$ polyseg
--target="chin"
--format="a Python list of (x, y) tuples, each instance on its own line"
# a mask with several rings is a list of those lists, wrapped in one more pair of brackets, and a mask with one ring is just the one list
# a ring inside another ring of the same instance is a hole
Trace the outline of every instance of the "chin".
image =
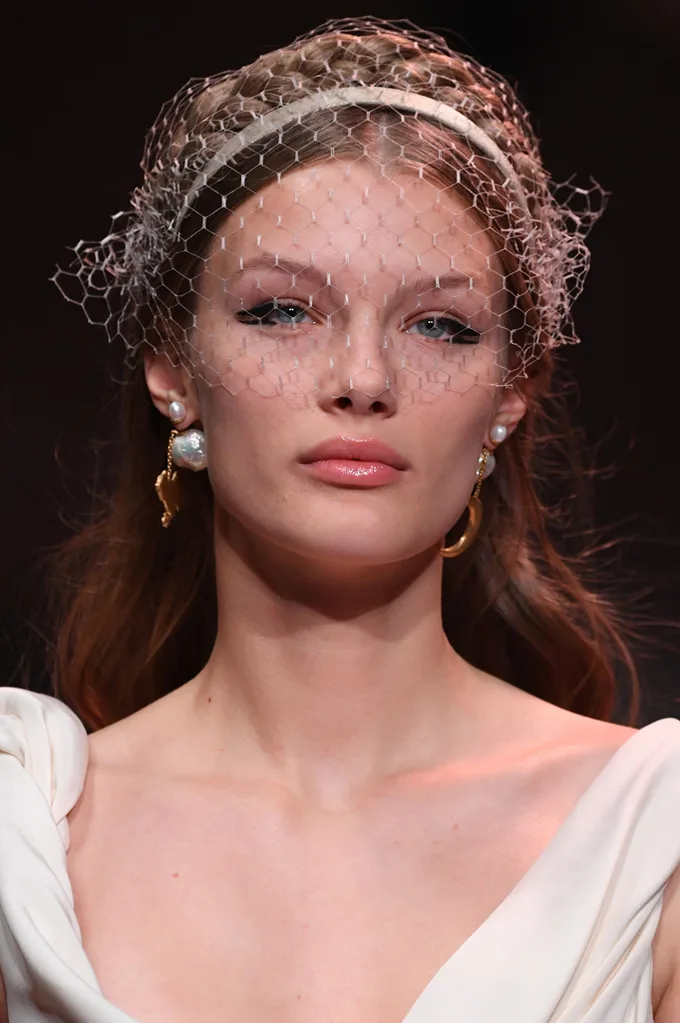
[(298, 531), (295, 536), (289, 535), (277, 542), (287, 550), (304, 558), (325, 561), (337, 561), (344, 567), (376, 566), (390, 564), (407, 560), (423, 552), (427, 545), (421, 544), (414, 547), (413, 536), (407, 538), (391, 537), (385, 534), (385, 530), (350, 528), (346, 524), (336, 531), (327, 528), (302, 535)]

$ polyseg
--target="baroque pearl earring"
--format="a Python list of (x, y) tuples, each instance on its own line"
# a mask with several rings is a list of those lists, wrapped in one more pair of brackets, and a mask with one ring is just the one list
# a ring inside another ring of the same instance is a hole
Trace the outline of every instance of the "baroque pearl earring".
[(507, 438), (508, 432), (507, 427), (502, 424), (495, 424), (490, 431), (490, 439), (496, 444), (500, 444)]
[(201, 471), (207, 467), (206, 437), (204, 432), (197, 428), (191, 428), (176, 435), (172, 441), (172, 459), (175, 465), (195, 471)]
[(492, 452), (485, 448), (484, 448), (478, 459), (479, 464), (478, 473), (481, 468), (482, 470), (482, 479), (486, 479), (494, 470), (496, 463), (495, 457)]
[[(192, 428), (182, 431), (173, 430), (170, 439), (172, 460), (176, 466), (196, 471), (207, 468), (206, 449), (206, 439), (203, 430), (196, 428)], [(187, 413), (186, 405), (178, 399), (172, 399), (168, 405), (168, 415), (173, 424), (181, 423), (186, 417)]]
[[(180, 488), (177, 470), (173, 465), (195, 471), (199, 471), (207, 467), (206, 439), (203, 430), (196, 428), (191, 428), (181, 432), (173, 427), (168, 442), (166, 467), (158, 476), (155, 483), (155, 490), (163, 506), (162, 525), (166, 528), (180, 509)], [(174, 425), (183, 421), (187, 414), (186, 406), (180, 400), (172, 399), (168, 404), (168, 415)]]

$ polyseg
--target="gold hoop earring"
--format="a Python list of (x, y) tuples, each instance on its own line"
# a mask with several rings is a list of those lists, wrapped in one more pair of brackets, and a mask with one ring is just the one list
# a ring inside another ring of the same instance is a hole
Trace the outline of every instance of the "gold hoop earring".
[(173, 469), (173, 443), (179, 432), (177, 429), (173, 429), (170, 434), (167, 451), (167, 462), (166, 467), (158, 476), (155, 482), (155, 490), (164, 508), (161, 520), (162, 526), (167, 528), (177, 512), (181, 508), (179, 499), (180, 487), (177, 469)]
[(439, 548), (439, 554), (445, 558), (453, 558), (458, 556), (470, 547), (477, 535), (482, 521), (483, 513), (483, 506), (479, 495), (488, 458), (492, 454), (487, 448), (483, 448), (478, 467), (478, 478), (474, 489), (467, 506), (468, 512), (468, 522), (462, 535), (453, 545)]

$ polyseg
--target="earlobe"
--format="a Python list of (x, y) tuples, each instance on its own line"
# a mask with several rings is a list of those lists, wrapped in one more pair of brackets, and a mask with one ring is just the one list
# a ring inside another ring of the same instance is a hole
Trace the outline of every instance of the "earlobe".
[(144, 354), (144, 369), (148, 390), (155, 406), (165, 417), (170, 416), (169, 406), (171, 402), (181, 402), (187, 412), (180, 422), (185, 422), (189, 416), (188, 422), (193, 422), (198, 416), (198, 408), (193, 389), (188, 387), (183, 370), (179, 367), (174, 366), (164, 354), (150, 351)]
[(517, 388), (510, 385), (505, 389), (501, 400), (495, 410), (487, 433), (486, 442), (492, 449), (511, 435), (527, 411), (528, 401)]

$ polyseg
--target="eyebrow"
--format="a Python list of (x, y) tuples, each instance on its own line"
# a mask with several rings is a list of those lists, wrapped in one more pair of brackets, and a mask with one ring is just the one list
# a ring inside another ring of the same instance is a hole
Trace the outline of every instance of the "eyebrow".
[(453, 270), (446, 274), (419, 276), (407, 282), (402, 274), (402, 281), (399, 287), (400, 294), (425, 294), (434, 290), (446, 291), (451, 290), (473, 290), (475, 282), (475, 278), (461, 271)]
[(331, 286), (331, 275), (322, 271), (311, 263), (304, 263), (291, 259), (282, 257), (274, 253), (263, 251), (260, 255), (247, 260), (241, 259), (237, 273), (240, 274), (255, 270), (279, 270), (295, 278), (300, 277), (311, 281), (322, 286)]
[[(331, 273), (323, 271), (311, 263), (304, 263), (263, 250), (259, 255), (246, 260), (241, 259), (237, 273), (240, 274), (256, 270), (279, 270), (295, 278), (312, 281), (322, 287), (333, 286)], [(476, 280), (468, 274), (458, 270), (452, 270), (442, 275), (421, 275), (408, 282), (404, 273), (398, 287), (400, 294), (424, 294), (433, 290), (472, 290)]]

